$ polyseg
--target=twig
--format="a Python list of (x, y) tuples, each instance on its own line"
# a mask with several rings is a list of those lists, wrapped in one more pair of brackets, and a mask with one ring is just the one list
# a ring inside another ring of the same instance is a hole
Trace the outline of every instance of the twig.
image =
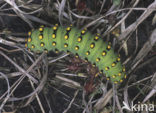
[(5, 98), (0, 107), (0, 113), (1, 111), (3, 108), (3, 107), (9, 98), (10, 96), (10, 86), (9, 81), (6, 75), (1, 72), (0, 71), (0, 75), (4, 77), (7, 82), (8, 87), (7, 94), (6, 98)]
[(37, 85), (38, 81), (28, 73), (22, 68), (18, 65), (11, 59), (1, 51), (0, 50), (0, 54), (3, 56), (15, 66), (19, 71), (25, 75), (35, 83), (36, 83)]
[(68, 109), (65, 109), (63, 113), (67, 113), (68, 111), (71, 107), (71, 106), (75, 99), (79, 91), (78, 89), (74, 94), (74, 96), (67, 108)]
[(124, 39), (133, 31), (135, 31), (138, 26), (139, 25), (150, 15), (151, 15), (152, 12), (156, 10), (156, 1), (155, 1), (150, 5), (148, 7), (144, 12), (144, 13), (136, 20), (137, 21), (132, 24), (127, 28), (125, 30), (119, 37), (119, 39), (120, 41)]

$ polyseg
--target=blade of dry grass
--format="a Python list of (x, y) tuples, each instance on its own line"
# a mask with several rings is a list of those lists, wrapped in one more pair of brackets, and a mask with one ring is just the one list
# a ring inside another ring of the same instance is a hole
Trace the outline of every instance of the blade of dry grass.
[(106, 105), (110, 100), (113, 96), (113, 89), (110, 89), (104, 97), (99, 99), (94, 106), (97, 110), (99, 110), (105, 107)]
[(4, 57), (11, 63), (22, 73), (25, 75), (35, 83), (36, 83), (37, 85), (38, 81), (28, 73), (22, 68), (11, 59), (1, 51), (0, 50), (0, 54)]
[(148, 41), (144, 44), (142, 48), (138, 53), (136, 57), (133, 61), (132, 63), (131, 70), (134, 70), (135, 67), (136, 69), (136, 67), (143, 59), (149, 52), (150, 50), (151, 52), (152, 47), (155, 45), (156, 41), (156, 29), (152, 32), (151, 36), (150, 36)]
[(7, 77), (4, 73), (0, 72), (0, 75), (5, 78), (5, 79), (7, 83), (8, 88), (7, 86), (8, 90), (7, 88), (7, 94), (3, 102), (1, 103), (0, 108), (0, 113), (2, 111), (3, 107), (6, 103), (10, 96), (10, 85), (9, 81)]
[(155, 11), (156, 9), (156, 1), (152, 2), (154, 3), (151, 3), (141, 16), (132, 24), (127, 27), (122, 33), (119, 37), (119, 39), (120, 41), (126, 38), (131, 32), (135, 31), (138, 26), (148, 17), (152, 14), (151, 13)]

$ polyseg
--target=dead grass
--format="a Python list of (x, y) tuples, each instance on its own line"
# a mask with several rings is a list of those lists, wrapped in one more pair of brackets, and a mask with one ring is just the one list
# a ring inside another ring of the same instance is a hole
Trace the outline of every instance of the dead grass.
[[(129, 106), (131, 106), (131, 102), (137, 103), (156, 104), (155, 93), (156, 95), (156, 49), (155, 45), (156, 41), (156, 19), (154, 14), (156, 9), (156, 1), (126, 0), (121, 2), (117, 5), (105, 0), (90, 0), (90, 2), (79, 0), (52, 0), (46, 1), (30, 0), (26, 1), (22, 0), (5, 0), (0, 2), (0, 79), (0, 113), (70, 113), (128, 113), (128, 111), (122, 109), (123, 105), (123, 101)], [(24, 42), (27, 32), (32, 29), (37, 28), (41, 25), (52, 26), (56, 23), (64, 26), (72, 24), (79, 28), (86, 28), (94, 33), (99, 32), (103, 37), (107, 37), (107, 40), (113, 39), (113, 45), (118, 48), (118, 50), (123, 58), (123, 64), (126, 65), (128, 77), (121, 85), (115, 85), (105, 80), (105, 77), (98, 77), (93, 80), (92, 78), (93, 74), (92, 69), (89, 65), (80, 60), (76, 60), (70, 55), (65, 53), (55, 54), (51, 51), (48, 55), (44, 53), (37, 55), (28, 51), (24, 46)], [(76, 67), (76, 71), (72, 69)]]

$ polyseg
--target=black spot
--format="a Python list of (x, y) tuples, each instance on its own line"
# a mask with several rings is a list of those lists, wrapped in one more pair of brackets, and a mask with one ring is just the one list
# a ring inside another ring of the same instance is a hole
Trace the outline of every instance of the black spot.
[(85, 61), (89, 62), (88, 61), (88, 58), (86, 57), (85, 56)]
[(100, 70), (101, 73), (103, 73), (103, 70)]

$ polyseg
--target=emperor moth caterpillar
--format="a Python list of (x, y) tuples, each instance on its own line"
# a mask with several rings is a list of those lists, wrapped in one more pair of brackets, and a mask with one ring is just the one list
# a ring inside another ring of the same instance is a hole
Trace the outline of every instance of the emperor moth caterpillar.
[(92, 34), (88, 31), (86, 31), (86, 29), (81, 30), (76, 28), (71, 25), (67, 27), (63, 27), (59, 26), (56, 24), (55, 26), (51, 28), (42, 26), (40, 28), (28, 33), (29, 36), (25, 45), (28, 49), (34, 52), (41, 52), (45, 51), (47, 52), (52, 50), (56, 52), (61, 51), (70, 52), (76, 55), (76, 57), (80, 57), (85, 60), (90, 62), (95, 66), (97, 66), (100, 71), (100, 73), (104, 73), (106, 76), (109, 81), (109, 78), (112, 82), (116, 83), (123, 82), (123, 79), (127, 77), (126, 76), (125, 67), (121, 64), (120, 57), (119, 55), (115, 54), (110, 42), (106, 42), (101, 38), (100, 38), (99, 34)]

